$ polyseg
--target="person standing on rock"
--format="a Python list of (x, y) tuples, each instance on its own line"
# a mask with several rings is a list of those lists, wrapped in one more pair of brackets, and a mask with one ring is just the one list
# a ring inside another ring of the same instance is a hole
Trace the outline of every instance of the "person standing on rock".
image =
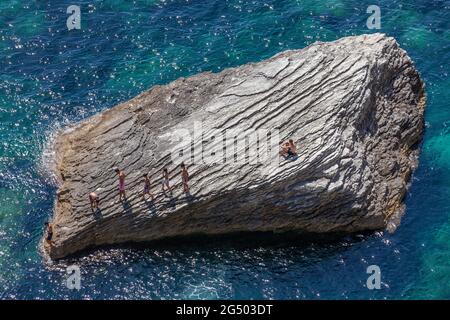
[(189, 193), (189, 187), (188, 183), (189, 179), (189, 175), (185, 165), (184, 163), (181, 163), (181, 175), (182, 179), (183, 189), (185, 193)]
[(91, 206), (91, 210), (94, 211), (94, 209), (98, 209), (99, 202), (99, 198), (97, 194), (95, 192), (91, 192), (89, 195), (90, 204)]
[(125, 177), (126, 177), (125, 173), (121, 170), (117, 168), (114, 169), (119, 178), (119, 201), (126, 200), (125, 185)]
[(151, 197), (153, 201), (153, 197), (154, 198), (152, 193), (150, 192), (151, 182), (149, 178), (147, 173), (145, 173), (144, 175), (143, 173), (144, 183), (144, 188), (142, 196), (143, 199), (145, 199), (145, 195), (147, 194), (151, 196)]
[(162, 190), (165, 194), (165, 188), (166, 186), (167, 190), (171, 192), (171, 188), (169, 182), (169, 176), (167, 168), (165, 168), (163, 169), (162, 178)]
[(45, 223), (46, 231), (46, 235), (47, 233), (45, 240), (48, 245), (52, 245), (53, 231), (53, 229), (52, 224), (51, 224), (48, 222)]

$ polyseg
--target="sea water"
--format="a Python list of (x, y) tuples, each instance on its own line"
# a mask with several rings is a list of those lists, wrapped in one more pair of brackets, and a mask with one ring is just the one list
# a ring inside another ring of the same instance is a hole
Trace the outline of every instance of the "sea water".
[[(385, 299), (450, 298), (450, 83), (448, 75), (450, 67), (450, 1), (436, 0), (393, 1), (389, 0), (280, 0), (276, 1), (220, 0), (78, 0), (81, 16), (81, 29), (67, 30), (69, 0), (1, 0), (0, 5), (0, 299), (240, 299)], [(394, 234), (379, 232), (351, 236), (328, 242), (286, 241), (248, 245), (231, 242), (204, 244), (173, 243), (162, 247), (101, 249), (63, 262), (47, 264), (39, 253), (38, 247), (43, 231), (43, 223), (51, 218), (56, 188), (49, 173), (52, 156), (47, 147), (58, 130), (131, 98), (150, 87), (208, 70), (217, 72), (226, 68), (265, 59), (283, 50), (303, 48), (316, 41), (331, 41), (345, 36), (382, 31), (394, 37), (413, 59), (425, 82), (428, 100), (426, 111), (426, 129), (419, 166), (414, 175), (406, 200), (406, 212), (398, 229)], [(71, 290), (66, 285), (68, 265), (80, 266), (81, 290)], [(381, 289), (369, 290), (366, 285), (369, 265), (378, 265), (381, 272)], [(371, 14), (366, 11), (370, 5), (379, 5), (381, 17), (381, 29), (368, 29), (367, 20)]]

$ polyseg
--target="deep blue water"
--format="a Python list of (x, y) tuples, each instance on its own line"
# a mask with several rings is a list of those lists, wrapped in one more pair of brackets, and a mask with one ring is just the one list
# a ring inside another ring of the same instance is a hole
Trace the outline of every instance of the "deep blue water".
[[(68, 31), (66, 25), (66, 8), (74, 2), (67, 0), (1, 0), (0, 5), (0, 299), (118, 299), (222, 298), (227, 299), (385, 299), (450, 298), (450, 100), (448, 71), (450, 67), (450, 1), (283, 0), (279, 1), (213, 0), (141, 0), (75, 1), (81, 7), (82, 29)], [(44, 154), (55, 130), (133, 97), (145, 89), (206, 70), (219, 71), (227, 67), (265, 59), (283, 50), (301, 48), (317, 40), (326, 41), (374, 31), (384, 32), (395, 37), (415, 62), (427, 86), (426, 132), (419, 164), (406, 200), (407, 209), (400, 228), (393, 235), (384, 232), (357, 236), (326, 243), (287, 242), (246, 246), (233, 243), (198, 245), (179, 244), (143, 249), (118, 248), (97, 251), (83, 257), (47, 266), (39, 254), (38, 244), (43, 231), (43, 223), (51, 217), (55, 191), (48, 173), (48, 159), (52, 156)], [(65, 268), (69, 263), (81, 266), (82, 288), (78, 292), (65, 287)], [(380, 265), (382, 285), (381, 290), (368, 290), (366, 268), (372, 264)], [(373, 3), (381, 7), (381, 30), (368, 30), (366, 8)]]

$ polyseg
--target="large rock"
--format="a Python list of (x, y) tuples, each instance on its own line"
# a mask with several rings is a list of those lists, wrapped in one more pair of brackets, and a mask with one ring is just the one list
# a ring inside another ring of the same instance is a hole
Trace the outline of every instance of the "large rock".
[[(54, 244), (45, 248), (52, 258), (61, 258), (86, 248), (107, 244), (147, 241), (169, 237), (205, 234), (211, 235), (258, 231), (314, 233), (351, 232), (395, 227), (404, 208), (403, 200), (412, 171), (417, 166), (418, 148), (422, 133), (425, 97), (423, 84), (410, 59), (393, 38), (380, 34), (344, 38), (330, 43), (319, 42), (301, 50), (285, 51), (267, 60), (225, 70), (219, 73), (204, 73), (187, 78), (181, 78), (165, 86), (156, 86), (127, 102), (87, 119), (59, 135), (55, 144), (57, 177), (59, 186), (54, 215)], [(277, 136), (283, 141), (292, 137), (299, 149), (299, 158), (286, 160), (277, 156), (265, 157), (267, 151), (278, 151)], [(191, 196), (182, 193), (178, 163), (184, 157), (189, 165)], [(141, 175), (150, 171), (156, 200), (143, 201), (138, 194), (143, 188)], [(118, 202), (118, 184), (114, 166), (125, 170), (128, 198), (124, 203)], [(172, 196), (161, 193), (161, 169), (168, 166), (172, 184), (176, 185)], [(88, 196), (89, 191), (96, 191), (101, 197), (100, 212), (91, 212)], [(252, 131), (257, 133), (259, 150), (248, 149), (243, 136), (255, 137)], [(185, 144), (191, 132), (194, 142), (180, 154), (180, 137)], [(216, 155), (216, 164), (211, 164), (212, 155)], [(261, 161), (255, 160), (255, 154), (261, 156)], [(200, 122), (204, 133), (199, 134)]]

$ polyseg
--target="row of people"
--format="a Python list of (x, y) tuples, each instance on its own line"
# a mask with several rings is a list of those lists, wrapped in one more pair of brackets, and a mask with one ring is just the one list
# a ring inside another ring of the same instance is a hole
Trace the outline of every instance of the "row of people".
[[(126, 175), (124, 171), (119, 169), (120, 168), (115, 168), (114, 170), (118, 176), (119, 182), (119, 201), (126, 200), (126, 194), (125, 181)], [(190, 189), (188, 184), (189, 180), (189, 174), (187, 170), (186, 166), (183, 162), (180, 166), (181, 168), (180, 172), (182, 181), (183, 189), (184, 193), (188, 194)], [(142, 197), (144, 200), (146, 195), (150, 196), (153, 201), (154, 196), (151, 192), (151, 181), (148, 174), (146, 172), (143, 176), (143, 188)], [(163, 168), (162, 175), (161, 185), (163, 194), (167, 191), (171, 192), (173, 188), (170, 184), (169, 174), (167, 168)], [(93, 211), (97, 209), (100, 201), (99, 197), (95, 192), (91, 192), (89, 195), (90, 204)]]
[[(287, 158), (291, 157), (295, 157), (298, 155), (296, 146), (292, 139), (290, 139), (282, 144), (280, 148), (279, 154), (287, 159)], [(119, 201), (126, 200), (125, 181), (126, 173), (118, 168), (114, 169), (119, 179)], [(182, 171), (180, 172), (182, 180), (183, 190), (185, 193), (189, 193), (189, 187), (188, 183), (189, 179), (189, 175), (185, 164), (183, 162), (180, 166)], [(154, 197), (150, 190), (151, 186), (151, 180), (146, 172), (143, 176), (144, 189), (143, 190), (142, 197), (145, 198), (145, 195), (149, 195), (153, 201)], [(171, 192), (170, 180), (167, 168), (163, 168), (161, 184), (162, 186), (162, 190), (165, 194), (166, 189)], [(89, 193), (89, 198), (92, 210), (97, 209), (100, 201), (98, 195), (94, 192)]]
[[(123, 170), (118, 169), (120, 168), (115, 168), (114, 170), (118, 176), (119, 180), (119, 201), (126, 200), (126, 196), (125, 179), (126, 175)], [(183, 162), (180, 166), (181, 170), (180, 172), (182, 180), (183, 190), (185, 193), (189, 193), (189, 174), (187, 170), (186, 166)], [(169, 174), (167, 168), (163, 168), (161, 184), (163, 193), (167, 191), (171, 192), (173, 188), (170, 184)], [(145, 199), (145, 195), (149, 195), (153, 201), (154, 197), (150, 190), (151, 186), (151, 180), (146, 172), (143, 176), (143, 182), (144, 186), (142, 194), (142, 198)], [(99, 206), (100, 200), (99, 196), (94, 192), (89, 193), (89, 199), (92, 211), (97, 210)], [(47, 244), (51, 245), (53, 236), (53, 227), (51, 223), (47, 222), (45, 223), (46, 235), (45, 240)]]

